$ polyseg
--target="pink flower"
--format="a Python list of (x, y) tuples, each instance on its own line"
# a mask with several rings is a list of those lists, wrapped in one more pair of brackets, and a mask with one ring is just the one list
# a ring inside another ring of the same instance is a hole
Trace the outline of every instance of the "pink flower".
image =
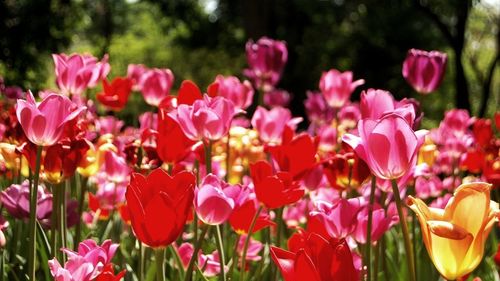
[(101, 117), (95, 121), (96, 129), (99, 133), (101, 135), (109, 134), (118, 135), (124, 125), (124, 121), (120, 120), (113, 116), (105, 116)]
[(142, 85), (140, 84), (139, 83), (143, 74), (148, 70), (147, 67), (141, 64), (129, 64), (127, 68), (127, 77), (133, 80), (133, 85), (132, 89), (136, 91), (140, 91)]
[(447, 58), (447, 54), (436, 51), (429, 52), (415, 49), (410, 49), (403, 64), (402, 72), (403, 76), (412, 87), (418, 92), (422, 94), (427, 94), (437, 89), (442, 82), (446, 68)]
[(308, 91), (307, 94), (307, 98), (304, 102), (304, 106), (305, 106), (308, 119), (314, 124), (328, 124), (333, 120), (334, 116), (334, 110), (330, 107), (328, 105), (322, 94), (314, 92)]
[(382, 118), (383, 115), (393, 112), (397, 113), (406, 119), (409, 124), (413, 128), (417, 118), (421, 118), (421, 115), (417, 116), (416, 107), (411, 101), (405, 99), (399, 102), (394, 99), (390, 92), (377, 89), (369, 89), (361, 93), (361, 100), (360, 104), (361, 118), (364, 119), (366, 118), (375, 120)]
[(33, 143), (40, 146), (51, 146), (60, 140), (63, 134), (66, 124), (78, 117), (81, 112), (87, 108), (83, 107), (78, 107), (65, 96), (54, 94), (49, 94), (41, 103), (37, 104), (31, 92), (29, 91), (25, 100), (17, 100), (16, 115), (28, 139)]
[[(212, 277), (218, 275), (220, 272), (220, 264), (219, 257), (217, 252), (207, 255), (203, 254), (199, 251), (198, 256), (197, 264), (200, 269), (205, 277)], [(192, 244), (188, 243), (184, 243), (179, 246), (177, 250), (181, 259), (184, 268), (186, 269), (192, 256), (194, 252), (194, 248)], [(225, 272), (227, 269), (225, 266)]]
[(200, 188), (195, 190), (194, 205), (199, 218), (205, 223), (211, 225), (218, 225), (223, 223), (228, 219), (232, 212), (235, 205), (234, 200), (227, 194), (224, 191), (221, 180), (216, 176), (212, 174), (208, 174), (203, 180), (200, 186)]
[(415, 181), (415, 192), (417, 197), (422, 199), (426, 199), (430, 197), (438, 197), (443, 189), (443, 186), (441, 180), (435, 175), (431, 175), (431, 176), (427, 178), (422, 176), (417, 178)]
[(285, 90), (281, 89), (274, 89), (271, 91), (265, 92), (264, 97), (264, 104), (268, 106), (269, 107), (278, 107), (276, 106), (286, 107), (290, 104), (291, 97), (290, 93)]
[(342, 198), (335, 201), (331, 204), (325, 201), (315, 201), (316, 209), (315, 211), (310, 212), (310, 220), (317, 220), (323, 225), (330, 236), (337, 239), (344, 238), (353, 233), (358, 223), (357, 215), (361, 210), (362, 207), (360, 198), (356, 198), (346, 199)]
[(225, 77), (221, 75), (218, 75), (213, 83), (209, 87), (209, 95), (214, 96), (219, 95), (233, 102), (234, 106), (238, 109), (245, 109), (251, 105), (253, 100), (254, 91), (250, 82), (246, 80), (242, 82), (235, 76), (231, 76)]
[(279, 81), (288, 58), (288, 52), (285, 42), (262, 37), (255, 43), (251, 40), (247, 41), (246, 48), (247, 61), (249, 65), (249, 68), (244, 70), (244, 74), (248, 77), (252, 79), (257, 88), (262, 89), (265, 91), (271, 90)]
[[(387, 216), (384, 209), (376, 205), (373, 210), (372, 222), (371, 239), (372, 242), (378, 241), (386, 231), (390, 229), (390, 227), (398, 222), (398, 216)], [(368, 206), (366, 206), (358, 213), (357, 220), (358, 222), (355, 230), (353, 235), (356, 241), (363, 244), (367, 242), (367, 236), (368, 214)]]
[(339, 108), (343, 106), (349, 99), (354, 90), (359, 86), (364, 84), (364, 79), (353, 81), (353, 74), (350, 70), (342, 73), (335, 69), (332, 69), (327, 72), (323, 72), (320, 80), (319, 87), (322, 94), (330, 107)]
[(170, 69), (160, 69), (157, 68), (146, 71), (143, 75), (142, 74), (139, 82), (140, 88), (146, 103), (152, 106), (158, 107), (163, 99), (167, 97), (169, 94), (174, 81), (174, 75)]
[(87, 281), (94, 280), (103, 271), (105, 266), (110, 263), (119, 245), (111, 242), (111, 240), (107, 240), (103, 242), (102, 246), (98, 246), (95, 241), (89, 239), (80, 243), (78, 249), (78, 253), (64, 248), (61, 250), (69, 257), (63, 268), (55, 258), (49, 261), (49, 267), (52, 275), (56, 281)]
[[(30, 198), (29, 181), (25, 180), (21, 185), (13, 184), (4, 190), (0, 192), (2, 204), (11, 216), (20, 219), (26, 219), (29, 217), (30, 209)], [(37, 218), (40, 220), (47, 220), (52, 212), (52, 195), (39, 185), (37, 189)]]
[(106, 176), (107, 180), (113, 182), (117, 183), (121, 183), (128, 182), (130, 170), (128, 166), (125, 158), (120, 156), (114, 152), (110, 150), (106, 150), (104, 153), (104, 162), (100, 169)]
[(254, 129), (256, 129), (259, 134), (260, 139), (264, 142), (270, 144), (280, 144), (285, 126), (289, 126), (293, 128), (303, 119), (299, 118), (292, 118), (290, 110), (280, 107), (275, 107), (269, 110), (265, 109), (264, 107), (258, 106), (252, 118), (251, 123)]
[(64, 95), (79, 95), (89, 88), (95, 87), (99, 82), (101, 80), (106, 77), (110, 70), (110, 66), (108, 62), (108, 57), (106, 54), (99, 63), (96, 58), (90, 55), (73, 54), (69, 56), (62, 54), (52, 54), (55, 65), (56, 83)]
[(178, 106), (176, 118), (179, 124), (186, 136), (192, 140), (209, 140), (213, 141), (218, 140), (227, 134), (232, 120), (235, 114), (237, 113), (232, 102), (222, 97), (211, 98), (206, 94), (203, 99), (197, 100), (191, 105), (182, 104)]
[(365, 161), (374, 175), (382, 179), (396, 179), (401, 177), (407, 172), (415, 166), (419, 149), (423, 142), (427, 131), (421, 130), (414, 132), (406, 120), (396, 113), (388, 113), (379, 120), (365, 119), (358, 121), (358, 129), (359, 137), (351, 134), (344, 134), (343, 141), (353, 148), (359, 157)]
[[(263, 249), (263, 245), (261, 242), (250, 237), (246, 255), (246, 261), (258, 261), (262, 259), (262, 258), (259, 254), (259, 252)], [(241, 260), (241, 257), (243, 253), (244, 244), (247, 237), (247, 234), (243, 234), (239, 237), (237, 249), (237, 253)]]

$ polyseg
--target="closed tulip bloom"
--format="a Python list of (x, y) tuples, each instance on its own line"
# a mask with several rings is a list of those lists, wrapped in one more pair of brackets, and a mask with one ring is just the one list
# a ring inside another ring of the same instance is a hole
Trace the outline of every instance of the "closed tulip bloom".
[(330, 107), (339, 108), (343, 106), (349, 99), (354, 90), (359, 86), (364, 84), (364, 79), (353, 81), (353, 74), (350, 70), (342, 73), (336, 69), (332, 69), (327, 72), (325, 72), (321, 75), (319, 86), (320, 90)]
[(141, 79), (142, 75), (148, 71), (148, 69), (145, 65), (141, 64), (129, 64), (127, 68), (127, 78), (131, 79), (133, 83), (133, 85), (132, 89), (135, 91), (139, 91), (141, 90), (141, 86), (139, 83)]
[(208, 93), (210, 96), (214, 96), (218, 95), (224, 97), (229, 100), (233, 102), (234, 106), (238, 109), (245, 109), (250, 106), (253, 100), (254, 91), (249, 81), (246, 80), (242, 82), (235, 76), (231, 76), (225, 77), (221, 75), (218, 75), (213, 83), (209, 86)]
[(55, 66), (56, 82), (63, 94), (68, 95), (80, 95), (88, 88), (95, 87), (99, 81), (105, 78), (110, 70), (107, 54), (99, 63), (95, 57), (88, 55), (73, 54), (69, 56), (62, 54), (52, 54)]
[(397, 113), (406, 119), (413, 129), (418, 124), (421, 113), (417, 114), (417, 106), (412, 101), (405, 99), (399, 102), (395, 100), (391, 93), (387, 91), (378, 89), (369, 89), (361, 93), (360, 110), (362, 119), (368, 118), (374, 120), (382, 118), (386, 114), (393, 112)]
[(253, 80), (257, 88), (262, 89), (266, 91), (272, 89), (279, 81), (288, 58), (288, 53), (285, 41), (272, 40), (266, 37), (261, 37), (255, 44), (253, 40), (249, 40), (246, 45), (246, 51), (247, 61), (249, 65), (249, 68), (244, 70), (244, 74), (248, 77)]
[(429, 255), (434, 264), (443, 277), (449, 280), (455, 280), (472, 272), (479, 264), (483, 257), (486, 240), (492, 228), (498, 220), (499, 207), (497, 202), (490, 201), (490, 184), (478, 182), (478, 183), (463, 184), (456, 189), (453, 197), (449, 200), (444, 209), (430, 208), (420, 199), (409, 196), (409, 207), (416, 213), (422, 229), (422, 236)]
[(126, 105), (131, 91), (133, 83), (131, 79), (126, 78), (116, 77), (110, 84), (105, 78), (102, 82), (103, 86), (103, 92), (98, 93), (96, 96), (97, 100), (106, 107), (110, 109), (115, 111), (119, 111), (123, 109)]
[(211, 225), (218, 225), (224, 223), (230, 216), (235, 205), (234, 200), (227, 195), (224, 191), (221, 180), (212, 174), (208, 174), (203, 180), (199, 188), (195, 192), (195, 200), (194, 198), (196, 212), (201, 220), (205, 223)]
[(398, 179), (407, 173), (416, 163), (419, 149), (423, 142), (427, 131), (421, 130), (414, 132), (406, 120), (398, 114), (390, 113), (378, 120), (366, 119), (360, 120), (358, 124), (358, 130), (359, 136), (348, 134), (343, 135), (343, 141), (353, 148), (359, 157), (365, 161), (374, 175), (382, 179)]
[(164, 109), (160, 109), (158, 116), (158, 126), (157, 149), (158, 156), (165, 163), (174, 164), (184, 159), (188, 155), (191, 150), (191, 148), (195, 143), (195, 141), (190, 140), (183, 132), (178, 122), (174, 118), (175, 118)]
[(427, 94), (436, 90), (440, 85), (443, 79), (446, 68), (447, 58), (447, 54), (436, 51), (430, 51), (430, 52), (414, 49), (410, 49), (403, 64), (402, 73), (407, 82), (418, 92), (422, 94)]
[(193, 174), (188, 172), (180, 172), (172, 177), (160, 168), (154, 170), (146, 177), (137, 173), (131, 174), (131, 180), (126, 192), (127, 205), (130, 210), (130, 217), (133, 231), (136, 237), (143, 243), (153, 248), (165, 247), (169, 245), (181, 235), (193, 202), (195, 181)]
[(250, 170), (251, 176), (254, 182), (255, 192), (258, 200), (268, 208), (273, 209), (282, 207), (286, 205), (296, 203), (304, 194), (305, 190), (301, 188), (298, 182), (294, 182), (291, 174), (287, 172), (279, 172), (275, 175), (270, 164), (264, 161), (260, 161), (250, 166)]
[[(383, 208), (377, 206), (373, 210), (373, 215), (372, 219), (373, 223), (371, 231), (371, 241), (374, 242), (379, 240), (384, 234), (387, 231), (395, 224), (399, 221), (398, 216), (392, 216), (387, 214)], [(356, 241), (363, 244), (367, 242), (367, 233), (368, 215), (369, 209), (366, 205), (358, 214), (357, 218), (358, 222), (355, 230), (353, 236)]]
[(258, 106), (252, 118), (251, 123), (253, 127), (259, 134), (259, 138), (264, 142), (268, 144), (280, 144), (281, 142), (282, 136), (286, 126), (291, 126), (293, 127), (303, 119), (293, 118), (292, 117), (290, 110), (282, 107), (275, 107), (269, 110), (265, 109), (264, 107)]
[(315, 202), (316, 207), (315, 211), (310, 212), (310, 221), (320, 222), (324, 227), (330, 237), (339, 238), (345, 238), (349, 235), (354, 232), (358, 223), (358, 214), (362, 208), (360, 198), (354, 198), (346, 199), (342, 198), (335, 201), (332, 204), (324, 201), (319, 201)]
[(28, 139), (33, 143), (40, 146), (49, 146), (54, 144), (60, 140), (63, 134), (66, 124), (78, 117), (81, 112), (87, 108), (79, 107), (65, 96), (54, 94), (50, 94), (43, 99), (41, 103), (37, 104), (31, 92), (28, 92), (26, 100), (17, 100), (16, 113), (17, 117)]
[(289, 105), (291, 98), (292, 98), (290, 93), (285, 90), (281, 89), (274, 89), (271, 91), (269, 91), (264, 94), (264, 104), (271, 108), (274, 107), (280, 106), (281, 107), (286, 107)]
[(155, 68), (147, 71), (142, 75), (139, 82), (141, 91), (146, 103), (152, 106), (158, 107), (163, 99), (167, 97), (169, 94), (174, 81), (174, 75), (170, 69), (159, 69)]
[(188, 138), (195, 141), (202, 140), (206, 140), (215, 141), (220, 139), (228, 133), (232, 119), (237, 112), (233, 103), (225, 98), (221, 97), (212, 98), (207, 95), (202, 99), (194, 101), (193, 105), (180, 104), (177, 109), (177, 120), (182, 130)]
[(352, 254), (345, 240), (340, 240), (332, 239), (328, 240), (315, 233), (309, 233), (302, 246), (295, 252), (291, 252), (272, 246), (270, 248), (271, 256), (274, 262), (278, 267), (285, 281), (299, 281), (303, 280), (320, 281), (329, 281), (333, 280), (354, 281), (359, 280), (358, 274), (354, 267)]

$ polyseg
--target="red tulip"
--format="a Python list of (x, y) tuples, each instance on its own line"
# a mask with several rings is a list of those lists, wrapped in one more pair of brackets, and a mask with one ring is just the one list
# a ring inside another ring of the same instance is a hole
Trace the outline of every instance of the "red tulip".
[(346, 153), (339, 153), (326, 160), (324, 164), (324, 172), (331, 186), (340, 190), (345, 189), (350, 187), (355, 188), (359, 187), (370, 175), (370, 170), (366, 163), (355, 154), (351, 152)]
[[(230, 224), (234, 231), (240, 234), (248, 233), (251, 223), (254, 217), (257, 212), (257, 202), (253, 199), (249, 199), (244, 203), (240, 206), (235, 208), (232, 213), (229, 219)], [(268, 218), (270, 217), (266, 214), (261, 212), (257, 220), (253, 229), (252, 234), (266, 227), (271, 226), (276, 224)]]
[(64, 179), (70, 178), (75, 172), (78, 166), (90, 148), (90, 145), (88, 141), (84, 139), (78, 140), (67, 140), (61, 141), (47, 148), (43, 162), (44, 172), (47, 180), (53, 183), (59, 183)]
[(98, 93), (96, 97), (98, 101), (108, 108), (115, 111), (119, 111), (123, 109), (126, 105), (133, 86), (133, 81), (128, 78), (117, 77), (111, 81), (111, 85), (105, 78), (102, 82), (103, 86), (103, 92)]
[(113, 265), (112, 263), (107, 263), (109, 264), (105, 265), (101, 274), (96, 277), (95, 281), (121, 281), (124, 276), (126, 272), (126, 270), (123, 270), (116, 275), (115, 276)]
[(185, 135), (180, 126), (166, 111), (168, 110), (160, 109), (158, 116), (159, 117), (158, 124), (158, 128), (157, 149), (158, 155), (163, 162), (170, 164), (174, 164), (182, 160), (187, 156), (195, 142), (191, 140)]
[(489, 145), (491, 140), (493, 139), (494, 135), (492, 127), (491, 120), (487, 119), (476, 119), (473, 125), (473, 134), (476, 141), (481, 147), (485, 147)]
[(268, 208), (273, 209), (282, 207), (286, 205), (296, 203), (304, 194), (304, 189), (300, 187), (299, 183), (293, 181), (290, 173), (286, 172), (278, 172), (275, 176), (270, 164), (264, 161), (260, 161), (250, 166), (250, 172), (254, 183), (257, 199)]
[(172, 177), (160, 168), (154, 170), (146, 177), (137, 173), (131, 174), (131, 182), (127, 188), (126, 195), (127, 204), (130, 210), (130, 216), (132, 227), (136, 236), (140, 241), (149, 246), (154, 248), (167, 246), (177, 239), (182, 232), (193, 203), (195, 180), (194, 174), (187, 172), (180, 172)]
[(315, 233), (310, 233), (303, 241), (303, 245), (295, 252), (288, 251), (275, 247), (271, 246), (270, 250), (272, 259), (278, 267), (285, 281), (299, 281), (303, 280), (318, 281), (329, 281), (334, 280), (351, 281), (360, 280), (354, 266), (351, 252), (345, 240), (339, 240), (333, 239), (327, 240)]

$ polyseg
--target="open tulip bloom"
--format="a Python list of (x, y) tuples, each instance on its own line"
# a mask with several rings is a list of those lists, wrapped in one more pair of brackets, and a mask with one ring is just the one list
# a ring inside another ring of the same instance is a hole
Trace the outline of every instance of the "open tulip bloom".
[[(352, 71), (331, 69), (318, 76), (315, 88), (307, 92), (307, 99), (300, 101), (301, 93), (280, 84), (288, 57), (286, 42), (263, 38), (246, 44), (248, 67), (243, 72), (249, 81), (230, 73), (215, 75), (206, 90), (188, 79), (174, 85), (174, 73), (166, 65), (155, 68), (140, 64), (129, 64), (126, 73), (111, 72), (107, 54), (101, 61), (90, 55), (54, 55), (57, 91), (43, 90), (36, 95), (0, 81), (0, 280), (111, 281), (218, 280), (223, 281), (369, 281), (494, 280), (500, 268), (500, 239), (491, 239), (490, 234), (498, 236), (499, 205), (491, 199), (500, 199), (500, 112), (493, 118), (476, 118), (464, 109), (449, 109), (441, 120), (423, 120), (425, 110), (413, 95), (399, 99), (387, 90), (370, 88), (376, 83), (356, 77)], [(445, 72), (446, 56), (440, 53), (411, 50), (404, 63), (403, 76), (420, 94), (437, 90)], [(132, 103), (139, 91), (150, 110), (138, 112), (141, 107)], [(296, 115), (296, 105), (304, 104), (307, 119)]]

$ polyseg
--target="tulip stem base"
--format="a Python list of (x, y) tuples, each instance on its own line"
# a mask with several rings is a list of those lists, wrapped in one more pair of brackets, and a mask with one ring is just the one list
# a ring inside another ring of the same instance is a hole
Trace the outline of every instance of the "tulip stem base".
[(255, 215), (248, 230), (248, 232), (244, 245), (241, 258), (240, 281), (244, 281), (245, 275), (245, 268), (246, 256), (249, 244), (253, 230), (256, 224), (258, 218), (263, 208), (264, 207), (260, 206)]
[(416, 281), (415, 274), (415, 270), (413, 258), (414, 258), (412, 246), (410, 239), (408, 228), (405, 217), (403, 212), (403, 208), (399, 190), (396, 180), (391, 180), (395, 200), (401, 227), (403, 235), (406, 254), (408, 266), (410, 277), (410, 281)]
[(216, 242), (219, 254), (220, 262), (220, 271), (219, 280), (224, 281), (226, 281), (225, 268), (225, 257), (223, 245), (221, 232), (220, 225), (217, 225), (215, 226), (216, 230)]
[(367, 239), (366, 244), (366, 259), (365, 263), (367, 266), (367, 281), (371, 281), (372, 279), (371, 272), (372, 274), (371, 267), (372, 263), (371, 262), (371, 252), (372, 244), (371, 237), (373, 218), (373, 207), (375, 199), (376, 183), (376, 177), (372, 176), (371, 182), (370, 197), (369, 195), (368, 215), (367, 230), (366, 235)]
[(32, 183), (30, 187), (30, 210), (29, 233), (29, 240), (28, 267), (28, 276), (30, 281), (34, 281), (36, 273), (35, 269), (36, 265), (36, 222), (38, 186), (40, 169), (42, 151), (43, 147), (41, 146), (37, 146), (35, 172)]

